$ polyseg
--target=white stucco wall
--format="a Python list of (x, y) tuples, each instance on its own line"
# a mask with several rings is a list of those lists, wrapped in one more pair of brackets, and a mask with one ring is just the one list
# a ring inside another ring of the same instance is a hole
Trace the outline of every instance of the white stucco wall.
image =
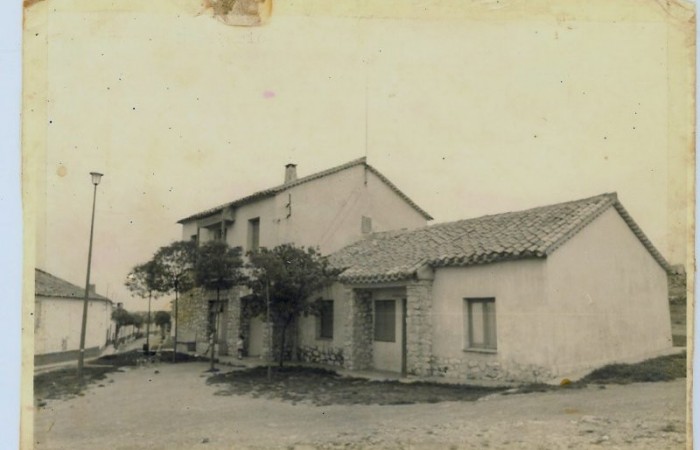
[[(285, 243), (293, 243), (300, 246), (319, 247), (323, 254), (329, 254), (362, 238), (362, 216), (370, 217), (372, 221), (372, 231), (384, 231), (403, 228), (410, 229), (427, 225), (426, 219), (370, 171), (366, 171), (367, 181), (365, 185), (365, 170), (363, 166), (356, 166), (321, 178), (292, 187), (277, 194), (239, 207), (228, 213), (234, 222), (227, 227), (227, 242), (232, 246), (239, 246), (248, 251), (248, 220), (260, 217), (260, 245), (270, 247)], [(182, 238), (188, 240), (197, 233), (197, 220), (183, 223)], [(200, 242), (206, 242), (209, 238), (209, 231), (203, 228), (200, 232)], [(289, 206), (291, 197), (291, 216)]]
[(299, 344), (304, 346), (315, 347), (323, 351), (331, 349), (342, 349), (346, 339), (346, 329), (344, 321), (348, 314), (348, 306), (345, 300), (345, 291), (341, 284), (337, 283), (327, 289), (316, 298), (321, 297), (325, 300), (333, 300), (333, 339), (322, 338), (318, 338), (317, 333), (317, 316), (310, 315), (300, 317), (298, 332)]
[(547, 261), (548, 282), (547, 287), (548, 309), (551, 315), (548, 326), (552, 331), (556, 350), (551, 355), (551, 362), (562, 374), (612, 362), (639, 360), (656, 355), (672, 347), (666, 272), (654, 259), (615, 210), (610, 208), (550, 256)]
[[(427, 222), (417, 211), (392, 191), (377, 177), (367, 169), (367, 184), (365, 184), (365, 170), (363, 166), (356, 166), (291, 188), (276, 195), (276, 206), (279, 219), (279, 242), (292, 242), (298, 245), (309, 246), (318, 246), (323, 254), (328, 254), (356, 241), (362, 237), (362, 216), (372, 218), (372, 230), (377, 231), (424, 226)], [(287, 217), (288, 211), (287, 206), (291, 195), (291, 216)]]
[[(83, 303), (83, 299), (73, 299), (46, 297), (37, 296), (35, 300), (35, 355), (75, 350), (79, 350)], [(112, 308), (110, 302), (91, 300), (88, 305), (88, 312), (85, 347), (87, 349), (95, 347), (103, 348), (108, 338), (112, 338), (109, 334), (112, 329), (111, 314)]]
[[(504, 368), (514, 364), (545, 364), (550, 350), (551, 335), (548, 331), (548, 318), (541, 313), (546, 303), (545, 265), (542, 260), (523, 260), (460, 268), (440, 268), (436, 270), (433, 285), (432, 334), (433, 354), (440, 360), (471, 360), (497, 362)], [(495, 298), (497, 338), (497, 350), (491, 353), (466, 350), (464, 298)]]

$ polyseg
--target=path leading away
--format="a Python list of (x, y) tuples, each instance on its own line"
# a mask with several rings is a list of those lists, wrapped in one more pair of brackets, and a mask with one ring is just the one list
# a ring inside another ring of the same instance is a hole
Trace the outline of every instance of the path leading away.
[(338, 448), (497, 448), (533, 449), (584, 448), (685, 449), (685, 381), (598, 387), (542, 393), (490, 396), (478, 401), (386, 406), (318, 406), (239, 396), (215, 395), (220, 387), (206, 384), (205, 363), (184, 363), (175, 365), (125, 368), (125, 372), (114, 373), (99, 386), (91, 386), (83, 397), (65, 400), (51, 400), (35, 414), (35, 449), (143, 449)]

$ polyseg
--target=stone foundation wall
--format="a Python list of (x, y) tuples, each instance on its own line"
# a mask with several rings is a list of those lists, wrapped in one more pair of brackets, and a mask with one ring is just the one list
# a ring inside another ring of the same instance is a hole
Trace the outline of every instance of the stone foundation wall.
[(344, 360), (345, 367), (351, 370), (362, 370), (371, 368), (372, 364), (372, 351), (373, 329), (372, 304), (370, 292), (362, 290), (355, 290), (348, 288), (344, 294), (345, 300), (348, 304), (348, 314), (345, 323), (346, 329), (344, 335), (346, 339), (343, 350)]
[[(186, 351), (188, 347), (184, 344), (195, 343), (195, 351), (201, 355), (210, 349), (208, 338), (209, 304), (209, 299), (214, 299), (217, 295), (199, 288), (195, 288), (180, 296), (178, 311), (179, 320), (178, 327), (178, 351)], [(223, 311), (219, 318), (218, 342), (215, 350), (217, 355), (235, 355), (237, 350), (236, 344), (242, 329), (241, 324), (241, 314), (240, 301), (241, 293), (244, 288), (237, 287), (227, 291), (220, 292), (220, 298), (224, 305)]]
[(462, 358), (445, 358), (433, 357), (431, 363), (431, 372), (433, 376), (464, 380), (486, 380), (512, 382), (544, 382), (553, 378), (556, 374), (540, 366), (511, 363), (504, 364), (498, 361), (495, 354), (482, 354), (474, 353)]
[(330, 346), (326, 347), (303, 345), (298, 348), (298, 354), (297, 356), (300, 361), (305, 362), (324, 364), (343, 367), (344, 363), (343, 349)]
[[(208, 307), (204, 299), (204, 293), (201, 289), (195, 288), (185, 293), (180, 295), (178, 302), (177, 333), (178, 331), (178, 351), (185, 351), (186, 347), (180, 343), (191, 342), (197, 342), (197, 351), (203, 351), (206, 346), (207, 335)], [(174, 301), (173, 303), (172, 317), (175, 317)], [(200, 343), (204, 343), (204, 348), (200, 349)]]

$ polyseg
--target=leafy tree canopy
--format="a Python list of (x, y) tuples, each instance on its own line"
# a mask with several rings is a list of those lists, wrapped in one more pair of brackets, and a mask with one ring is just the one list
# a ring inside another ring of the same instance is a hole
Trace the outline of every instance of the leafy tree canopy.
[(135, 266), (126, 278), (125, 285), (131, 293), (141, 298), (156, 297), (163, 289), (163, 272), (161, 267), (154, 259), (149, 262)]
[(312, 297), (319, 295), (322, 289), (328, 286), (335, 278), (337, 271), (331, 269), (326, 258), (313, 248), (296, 247), (290, 244), (283, 244), (270, 250), (263, 248), (249, 256), (257, 276), (250, 279), (248, 284), (252, 291), (248, 305), (253, 315), (260, 315), (267, 310), (267, 298), (269, 289), (270, 313), (271, 319), (280, 333), (278, 356), (280, 367), (283, 363), (286, 332), (293, 320), (302, 314), (315, 313), (318, 307), (318, 301)]
[(338, 272), (330, 267), (326, 259), (315, 248), (296, 247), (290, 244), (283, 244), (270, 250), (263, 248), (258, 252), (251, 254), (251, 263), (255, 269), (256, 277), (252, 278), (248, 284), (251, 289), (255, 315), (265, 311), (266, 290), (269, 283), (269, 289), (272, 315), (275, 322), (287, 322), (300, 314), (316, 313), (317, 304), (312, 297), (318, 294), (334, 280)]
[(192, 271), (196, 262), (197, 248), (196, 243), (192, 241), (177, 241), (165, 246), (161, 247), (155, 254), (152, 261), (157, 266), (160, 280), (159, 285), (159, 290), (163, 293), (175, 292), (175, 293), (187, 291), (193, 287)]
[(157, 311), (155, 314), (154, 323), (155, 321), (156, 326), (162, 327), (171, 323), (171, 317), (169, 312), (165, 311)]
[(195, 284), (206, 289), (219, 291), (229, 289), (236, 285), (241, 284), (246, 280), (242, 270), (243, 262), (240, 247), (232, 248), (222, 241), (209, 241), (200, 246), (197, 255), (196, 262), (194, 266), (194, 278)]

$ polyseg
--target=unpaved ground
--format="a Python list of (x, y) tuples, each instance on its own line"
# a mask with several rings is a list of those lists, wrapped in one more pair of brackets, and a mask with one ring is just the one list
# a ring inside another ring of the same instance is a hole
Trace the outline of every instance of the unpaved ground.
[(317, 406), (242, 396), (217, 395), (218, 386), (206, 384), (206, 363), (187, 363), (146, 368), (138, 367), (108, 375), (114, 381), (90, 387), (84, 396), (66, 400), (50, 400), (35, 415), (35, 449), (151, 449), (310, 448), (508, 448), (546, 449), (585, 448), (675, 449), (685, 448), (685, 380), (656, 383), (641, 383), (623, 386), (592, 387), (554, 392), (513, 395), (493, 395), (474, 402), (447, 402), (431, 404), (380, 406), (349, 405)]

